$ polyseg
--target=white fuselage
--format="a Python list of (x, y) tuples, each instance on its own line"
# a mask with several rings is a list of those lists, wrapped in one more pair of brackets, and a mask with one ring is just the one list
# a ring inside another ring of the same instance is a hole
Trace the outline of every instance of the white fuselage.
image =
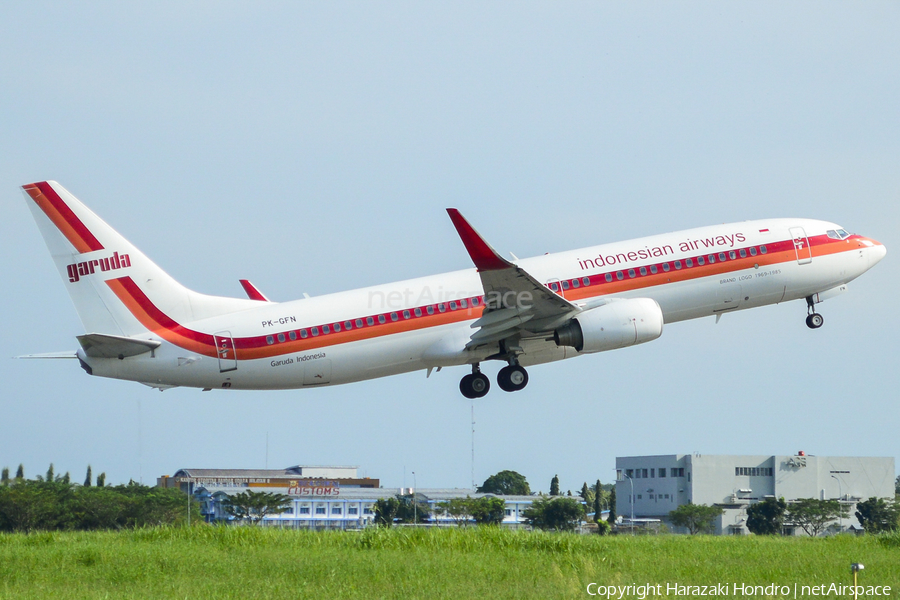
[[(165, 309), (153, 306), (151, 297), (129, 296), (136, 317), (151, 332), (139, 337), (163, 343), (152, 352), (120, 359), (91, 357), (79, 350), (79, 357), (95, 375), (136, 381), (160, 387), (175, 386), (244, 389), (280, 389), (339, 384), (437, 367), (477, 363), (492, 353), (486, 349), (464, 350), (473, 330), (470, 326), (483, 313), (482, 286), (477, 270), (470, 269), (283, 303), (261, 302), (225, 315), (173, 325), (153, 314)], [(515, 264), (577, 306), (601, 297), (653, 299), (660, 305), (666, 324), (807, 297), (837, 288), (862, 274), (885, 256), (884, 246), (861, 236), (829, 236), (827, 232), (842, 231), (836, 224), (807, 219), (773, 219), (707, 227), (520, 260)], [(580, 355), (571, 347), (561, 347), (543, 337), (522, 338), (521, 365), (537, 364)]]

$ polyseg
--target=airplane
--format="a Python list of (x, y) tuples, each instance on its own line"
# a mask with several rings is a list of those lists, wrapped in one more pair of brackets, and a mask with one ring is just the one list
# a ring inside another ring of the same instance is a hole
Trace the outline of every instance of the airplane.
[(523, 259), (502, 257), (454, 207), (446, 210), (474, 266), (454, 272), (285, 302), (273, 302), (247, 280), (239, 280), (248, 298), (207, 296), (183, 287), (54, 180), (23, 185), (25, 196), (84, 327), (77, 351), (32, 355), (22, 358), (74, 358), (89, 375), (139, 382), (161, 390), (181, 386), (208, 389), (289, 389), (336, 385), (422, 370), (429, 377), (434, 369), (457, 366), (468, 368), (458, 387), (465, 398), (485, 397), (492, 385), (480, 366), (488, 360), (503, 363), (495, 382), (506, 392), (522, 391), (530, 379), (525, 367), (644, 343), (660, 338), (665, 324), (727, 313), (794, 300), (806, 300), (806, 325), (815, 330), (825, 322), (815, 305), (847, 290), (847, 284), (885, 258), (885, 245), (824, 221), (805, 219), (769, 219), (717, 225)]

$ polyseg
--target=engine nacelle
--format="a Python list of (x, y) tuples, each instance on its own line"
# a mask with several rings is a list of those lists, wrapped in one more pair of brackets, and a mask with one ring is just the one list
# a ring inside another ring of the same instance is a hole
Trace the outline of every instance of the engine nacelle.
[(637, 299), (617, 300), (581, 313), (554, 332), (554, 340), (558, 346), (569, 346), (581, 353), (593, 353), (626, 347), (654, 340), (661, 336), (663, 328), (663, 315), (657, 302), (649, 298), (635, 298)]

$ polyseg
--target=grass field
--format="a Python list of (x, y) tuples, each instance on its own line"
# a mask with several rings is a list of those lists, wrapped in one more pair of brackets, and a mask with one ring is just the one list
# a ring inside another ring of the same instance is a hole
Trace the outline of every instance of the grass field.
[(163, 528), (121, 532), (10, 534), (0, 535), (0, 599), (44, 598), (354, 598), (590, 598), (585, 589), (591, 581), (604, 585), (661, 584), (664, 597), (667, 584), (710, 585), (724, 583), (733, 598), (733, 584), (789, 585), (849, 584), (849, 565), (856, 561), (866, 565), (859, 582), (866, 585), (892, 586), (891, 597), (900, 599), (900, 536), (838, 537), (811, 539), (663, 536), (609, 537), (507, 531), (494, 528), (448, 529), (372, 529), (361, 532), (320, 532), (202, 526), (191, 528)]

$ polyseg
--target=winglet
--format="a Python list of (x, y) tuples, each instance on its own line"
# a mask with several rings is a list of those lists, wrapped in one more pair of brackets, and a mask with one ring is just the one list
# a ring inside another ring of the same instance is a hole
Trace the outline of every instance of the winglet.
[(253, 285), (250, 281), (245, 279), (241, 279), (240, 282), (245, 292), (251, 300), (269, 302), (269, 299)]
[(461, 214), (457, 209), (448, 207), (447, 211), (459, 235), (478, 271), (500, 270), (514, 267), (514, 265), (501, 257), (478, 233)]

